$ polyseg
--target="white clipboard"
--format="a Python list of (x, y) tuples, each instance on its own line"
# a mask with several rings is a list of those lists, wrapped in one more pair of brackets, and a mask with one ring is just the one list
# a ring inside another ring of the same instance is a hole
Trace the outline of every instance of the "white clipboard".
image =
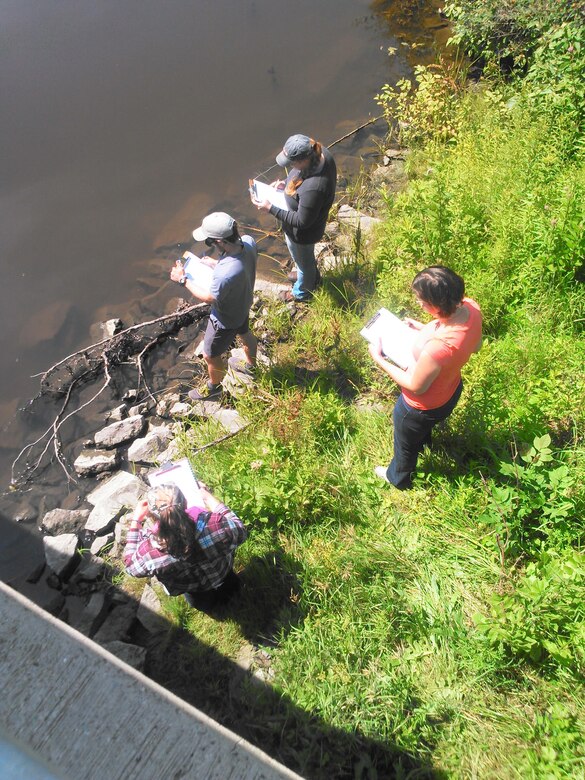
[(381, 307), (360, 332), (360, 333), (370, 344), (376, 344), (380, 338), (384, 356), (401, 368), (405, 370), (414, 363), (413, 347), (418, 331), (410, 327), (387, 309)]
[(280, 209), (288, 211), (289, 209), (287, 204), (284, 190), (279, 190), (265, 183), (254, 179), (250, 179), (249, 184), (250, 192), (254, 199), (258, 201), (263, 202), (267, 200), (273, 205)]
[(148, 473), (147, 477), (149, 482), (152, 487), (170, 483), (176, 485), (185, 496), (187, 507), (195, 506), (204, 508), (205, 504), (202, 497), (199, 482), (187, 457), (175, 462), (169, 462), (164, 464), (159, 468)]

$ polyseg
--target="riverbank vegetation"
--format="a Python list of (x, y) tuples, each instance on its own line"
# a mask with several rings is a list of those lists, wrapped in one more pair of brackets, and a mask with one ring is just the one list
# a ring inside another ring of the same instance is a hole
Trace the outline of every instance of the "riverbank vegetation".
[[(193, 457), (194, 466), (246, 521), (251, 533), (237, 560), (246, 587), (221, 622), (195, 612), (176, 598), (165, 605), (176, 624), (224, 655), (235, 658), (246, 641), (263, 648), (271, 684), (288, 704), (285, 714), (273, 712), (258, 693), (239, 701), (218, 672), (211, 655), (174, 644), (166, 683), (185, 693), (197, 662), (196, 702), (306, 776), (325, 778), (421, 777), (544, 778), (585, 776), (585, 556), (582, 552), (585, 502), (585, 340), (585, 228), (585, 26), (576, 3), (453, 0), (445, 5), (456, 21), (455, 36), (472, 50), (514, 57), (516, 76), (507, 81), (494, 69), (466, 87), (447, 65), (418, 70), (419, 92), (404, 83), (381, 90), (380, 101), (393, 119), (400, 119), (400, 140), (409, 144), (409, 184), (405, 192), (385, 196), (385, 215), (374, 251), (361, 251), (336, 272), (328, 273), (311, 306), (291, 325), (289, 311), (275, 304), (270, 316), (273, 327), (272, 364), (236, 405), (253, 424), (244, 433)], [(469, 295), (480, 303), (485, 317), (485, 345), (464, 370), (465, 390), (457, 409), (437, 435), (437, 448), (423, 455), (413, 491), (398, 492), (380, 483), (372, 468), (391, 459), (391, 410), (397, 389), (374, 368), (358, 329), (379, 304), (418, 317), (408, 286), (418, 269), (440, 261), (465, 277)], [(211, 422), (185, 431), (186, 453), (218, 437)], [(526, 17), (536, 4), (548, 13)]]

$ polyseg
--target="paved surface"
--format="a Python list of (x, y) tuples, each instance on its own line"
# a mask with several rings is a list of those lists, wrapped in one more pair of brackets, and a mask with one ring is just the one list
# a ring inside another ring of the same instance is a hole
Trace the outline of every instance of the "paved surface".
[[(4, 759), (12, 749), (14, 756), (27, 754), (48, 769), (46, 776), (74, 780), (192, 780), (272, 780), (299, 777), (248, 743), (119, 660), (85, 637), (43, 611), (0, 582), (0, 733), (4, 740)], [(3, 774), (3, 778), (21, 776)]]

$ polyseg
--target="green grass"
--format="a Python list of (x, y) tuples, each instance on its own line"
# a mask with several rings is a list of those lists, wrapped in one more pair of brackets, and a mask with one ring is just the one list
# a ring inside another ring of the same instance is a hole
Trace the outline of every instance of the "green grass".
[[(236, 556), (246, 587), (219, 621), (193, 611), (178, 598), (165, 601), (177, 633), (157, 677), (306, 776), (318, 778), (560, 778), (585, 776), (585, 694), (581, 666), (560, 640), (582, 647), (585, 631), (580, 584), (585, 508), (583, 281), (585, 165), (579, 153), (545, 111), (533, 112), (522, 94), (479, 88), (463, 99), (457, 139), (444, 146), (431, 142), (409, 157), (411, 184), (404, 193), (389, 198), (385, 225), (373, 256), (355, 258), (326, 280), (304, 315), (290, 323), (285, 307), (272, 303), (266, 318), (279, 331), (269, 346), (273, 364), (235, 405), (253, 424), (239, 435), (194, 455), (199, 447), (219, 437), (211, 423), (192, 422), (181, 440), (197, 471), (244, 518), (251, 535)], [(413, 490), (403, 493), (386, 488), (373, 474), (373, 466), (391, 459), (391, 410), (397, 389), (374, 369), (359, 333), (360, 325), (379, 302), (414, 313), (409, 281), (423, 265), (443, 261), (461, 273), (485, 314), (486, 344), (465, 369), (465, 390), (456, 411), (437, 432), (437, 449), (423, 454)], [(225, 659), (233, 659), (248, 642), (268, 653), (273, 676), (269, 685), (255, 685), (246, 678), (236, 688)], [(559, 636), (559, 652), (539, 640)], [(540, 437), (540, 449), (529, 451), (535, 437)]]

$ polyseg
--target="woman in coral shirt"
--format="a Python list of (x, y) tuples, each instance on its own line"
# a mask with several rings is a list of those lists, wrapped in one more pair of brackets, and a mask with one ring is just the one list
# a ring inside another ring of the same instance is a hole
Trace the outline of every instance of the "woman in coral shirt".
[(482, 338), (482, 320), (480, 308), (476, 302), (464, 296), (464, 280), (452, 270), (443, 266), (431, 266), (418, 273), (411, 285), (420, 306), (435, 319), (426, 324), (407, 318), (408, 325), (419, 332), (413, 347), (413, 362), (405, 371), (384, 359), (380, 344), (369, 346), (370, 353), (375, 363), (400, 386), (402, 391), (393, 411), (394, 435), (394, 456), (388, 468), (377, 466), (374, 471), (380, 478), (400, 489), (410, 488), (419, 453), (425, 445), (430, 446), (433, 427), (451, 414), (459, 399), (463, 386), (461, 370), (472, 354), (480, 349)]

